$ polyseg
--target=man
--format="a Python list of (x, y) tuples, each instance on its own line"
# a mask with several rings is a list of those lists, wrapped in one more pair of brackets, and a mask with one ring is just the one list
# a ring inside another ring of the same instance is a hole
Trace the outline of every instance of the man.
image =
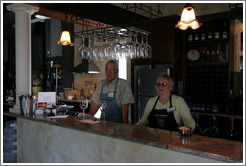
[[(127, 81), (123, 79), (118, 78), (118, 63), (113, 60), (109, 60), (106, 64), (105, 69), (105, 73), (106, 79), (101, 80), (97, 85), (97, 87), (93, 93), (92, 98), (91, 97), (92, 103), (91, 108), (89, 112), (90, 115), (94, 115), (100, 107), (102, 105), (102, 101), (107, 101), (108, 105), (107, 110), (105, 116), (105, 120), (123, 123), (128, 123), (128, 105), (134, 103), (134, 100), (132, 92), (130, 87)], [(103, 117), (102, 116), (101, 114), (101, 120)]]

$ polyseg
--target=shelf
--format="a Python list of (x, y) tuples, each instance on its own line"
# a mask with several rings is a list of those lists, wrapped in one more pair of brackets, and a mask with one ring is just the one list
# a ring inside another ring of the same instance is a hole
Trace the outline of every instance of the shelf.
[(239, 119), (243, 119), (243, 116), (230, 114), (215, 113), (198, 112), (191, 112), (192, 115), (196, 115), (207, 116), (214, 116), (219, 117), (232, 118)]
[(227, 65), (230, 63), (226, 62), (187, 62), (186, 66), (220, 66)]
[(229, 42), (229, 39), (227, 38), (221, 38), (217, 39), (208, 39), (204, 40), (192, 41), (188, 41), (187, 44), (188, 45), (200, 44), (198, 45), (203, 44), (207, 43), (205, 44), (210, 43), (219, 43), (223, 42), (224, 43)]

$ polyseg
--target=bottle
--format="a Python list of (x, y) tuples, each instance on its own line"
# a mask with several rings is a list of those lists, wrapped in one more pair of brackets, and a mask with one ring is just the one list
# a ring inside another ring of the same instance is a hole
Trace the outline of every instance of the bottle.
[(243, 94), (241, 89), (239, 92), (239, 95), (236, 100), (237, 101), (236, 104), (237, 108), (236, 109), (238, 115), (243, 115)]
[(215, 102), (212, 106), (212, 110), (210, 110), (214, 113), (218, 113), (219, 111), (219, 107), (217, 102)]
[(209, 112), (207, 113), (211, 112), (211, 102), (209, 100), (206, 102), (205, 109), (206, 107), (205, 112)]
[(201, 31), (200, 38), (201, 40), (205, 40), (206, 38), (206, 36), (204, 28), (202, 26)]
[(9, 103), (9, 91), (7, 90), (5, 98), (6, 103)]
[(192, 41), (193, 39), (193, 35), (191, 29), (189, 29), (188, 34), (188, 41)]
[(231, 118), (231, 126), (229, 138), (231, 140), (237, 140), (238, 133), (237, 132), (234, 128), (234, 118)]
[(215, 56), (215, 51), (213, 49), (211, 52), (211, 57), (210, 55), (211, 59), (210, 57), (211, 62), (214, 62), (216, 57)]
[(226, 39), (227, 37), (228, 39), (227, 26), (227, 22), (225, 20), (223, 27), (222, 38)]
[(199, 120), (199, 116), (197, 114), (196, 117), (196, 125), (194, 130), (194, 134), (198, 134), (198, 135), (202, 134), (202, 132)]
[(219, 135), (218, 128), (217, 130), (216, 118), (217, 117), (213, 116), (213, 120), (212, 125), (210, 128), (209, 135), (212, 137), (218, 137)]
[(9, 91), (8, 96), (8, 101), (9, 103), (13, 103), (14, 101), (14, 99), (13, 90), (9, 90), (8, 93)]
[(223, 60), (220, 50), (216, 50), (216, 61), (220, 61), (218, 62), (222, 61), (223, 61)]
[(210, 58), (211, 60), (210, 55), (210, 53), (208, 49), (206, 53), (206, 59), (205, 57), (206, 61), (206, 62), (210, 62)]
[(220, 38), (220, 34), (219, 27), (218, 24), (216, 27), (215, 25), (214, 37), (215, 39), (219, 39)]
[(235, 107), (235, 99), (234, 95), (233, 90), (230, 90), (230, 92), (227, 103), (227, 111), (226, 109), (227, 113), (232, 114), (234, 114), (235, 109), (234, 111)]
[(197, 41), (199, 40), (199, 30), (197, 30), (199, 29), (195, 30), (194, 40)]
[(212, 29), (210, 28), (208, 28), (207, 39), (212, 39), (213, 37)]

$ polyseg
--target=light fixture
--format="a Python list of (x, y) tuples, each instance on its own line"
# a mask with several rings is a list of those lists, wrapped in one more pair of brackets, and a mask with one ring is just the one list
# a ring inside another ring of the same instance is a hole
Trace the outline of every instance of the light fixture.
[[(67, 46), (68, 45), (73, 46), (74, 44), (75, 43), (71, 42), (71, 39), (70, 32), (67, 30), (65, 30), (61, 32), (60, 35), (61, 36), (59, 42), (58, 40), (58, 44), (62, 44), (63, 46)], [(67, 29), (67, 14), (65, 14), (65, 18), (66, 28)]]
[(66, 30), (65, 30), (61, 32), (61, 37), (59, 41), (58, 40), (58, 44), (62, 44), (63, 46), (67, 46), (68, 45), (72, 46), (75, 44), (71, 42), (71, 39), (70, 32)]
[(194, 8), (190, 3), (186, 3), (182, 12), (180, 21), (176, 24), (175, 28), (177, 28), (177, 27), (182, 30), (185, 30), (190, 27), (193, 29), (198, 29), (200, 26), (201, 25), (196, 18)]

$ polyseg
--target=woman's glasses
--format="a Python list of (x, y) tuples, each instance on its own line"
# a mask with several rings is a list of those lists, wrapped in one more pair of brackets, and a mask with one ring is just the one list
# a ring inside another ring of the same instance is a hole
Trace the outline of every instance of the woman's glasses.
[(155, 85), (158, 87), (165, 87), (169, 84), (167, 83), (156, 83)]

